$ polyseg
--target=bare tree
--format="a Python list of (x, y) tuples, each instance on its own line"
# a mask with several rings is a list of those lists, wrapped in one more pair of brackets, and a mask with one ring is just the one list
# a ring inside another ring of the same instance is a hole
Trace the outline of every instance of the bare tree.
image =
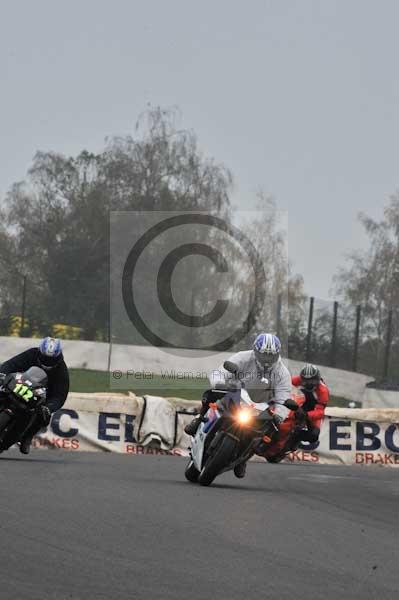
[[(399, 194), (395, 194), (390, 199), (389, 204), (385, 207), (383, 220), (378, 222), (362, 213), (359, 218), (369, 238), (369, 247), (364, 251), (354, 251), (347, 258), (347, 266), (341, 268), (334, 278), (334, 289), (344, 301), (353, 306), (362, 304), (362, 343), (370, 356), (369, 362), (377, 364), (381, 361), (387, 338), (387, 324), (389, 311), (393, 310), (394, 324), (399, 324)], [(396, 325), (394, 329), (393, 343), (398, 346), (399, 340), (399, 329)]]
[[(286, 215), (278, 209), (274, 199), (262, 191), (258, 191), (256, 210), (253, 220), (244, 228), (245, 234), (250, 238), (260, 257), (266, 274), (266, 295), (263, 309), (253, 330), (246, 340), (247, 346), (256, 332), (268, 330), (279, 334), (282, 340), (285, 353), (290, 353), (302, 337), (303, 327), (306, 321), (305, 308), (306, 297), (304, 293), (302, 276), (292, 273), (292, 265), (288, 259), (287, 236), (287, 226)], [(245, 271), (245, 281), (242, 289), (254, 287), (253, 274)], [(238, 294), (238, 302), (242, 301)]]

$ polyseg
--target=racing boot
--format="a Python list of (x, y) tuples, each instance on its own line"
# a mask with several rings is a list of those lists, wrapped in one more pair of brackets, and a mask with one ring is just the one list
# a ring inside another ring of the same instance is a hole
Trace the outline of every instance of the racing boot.
[(191, 422), (187, 424), (184, 428), (185, 433), (189, 435), (190, 436), (194, 437), (196, 433), (201, 422), (204, 420), (202, 416), (199, 416), (194, 418)]
[(203, 399), (203, 402), (199, 413), (197, 417), (196, 417), (189, 423), (184, 427), (184, 430), (187, 435), (194, 437), (196, 433), (201, 422), (207, 422), (205, 415), (209, 407), (209, 402)]
[(234, 473), (237, 478), (244, 478), (246, 474), (246, 462), (238, 464), (234, 468)]
[(30, 452), (30, 450), (32, 439), (31, 437), (26, 437), (28, 438), (25, 438), (19, 442), (19, 449), (22, 454), (28, 455)]

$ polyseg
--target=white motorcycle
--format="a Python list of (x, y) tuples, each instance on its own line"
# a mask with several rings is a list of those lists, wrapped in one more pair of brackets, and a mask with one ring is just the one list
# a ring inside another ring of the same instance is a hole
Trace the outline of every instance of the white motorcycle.
[[(192, 439), (192, 445), (190, 451), (190, 460), (185, 470), (185, 476), (187, 480), (206, 486), (210, 485), (218, 475), (233, 468), (237, 465), (245, 462), (261, 447), (270, 444), (278, 428), (271, 403), (254, 403), (238, 377), (238, 368), (233, 362), (225, 361), (224, 368), (236, 377), (235, 381), (208, 391), (214, 401), (209, 403), (209, 408), (195, 435)], [(287, 400), (286, 404), (292, 411), (298, 407), (294, 400)], [(261, 383), (268, 387), (268, 381), (264, 378)]]

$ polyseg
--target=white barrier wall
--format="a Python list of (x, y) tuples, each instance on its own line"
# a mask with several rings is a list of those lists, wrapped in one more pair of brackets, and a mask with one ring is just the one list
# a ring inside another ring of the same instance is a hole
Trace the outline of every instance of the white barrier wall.
[[(108, 359), (109, 345), (106, 343), (86, 341), (64, 340), (62, 341), (66, 361), (69, 367), (76, 368), (83, 368), (106, 371), (108, 367)], [(8, 337), (0, 336), (0, 364), (12, 356), (34, 346), (38, 347), (39, 340), (36, 338), (30, 338)]]
[(363, 406), (366, 407), (394, 408), (399, 408), (399, 392), (395, 391), (389, 391), (381, 390), (370, 388), (365, 388), (363, 399)]
[[(130, 454), (173, 454), (187, 456), (190, 440), (183, 430), (184, 424), (193, 417), (190, 413), (199, 407), (199, 403), (148, 396), (143, 399), (132, 394), (126, 396), (118, 394), (71, 394), (63, 409), (54, 414), (47, 430), (34, 439), (33, 446), (37, 448), (60, 448), (73, 451), (106, 451)], [(292, 462), (399, 466), (399, 409), (342, 409), (334, 407), (327, 409), (319, 443), (312, 445), (304, 445), (287, 459)]]

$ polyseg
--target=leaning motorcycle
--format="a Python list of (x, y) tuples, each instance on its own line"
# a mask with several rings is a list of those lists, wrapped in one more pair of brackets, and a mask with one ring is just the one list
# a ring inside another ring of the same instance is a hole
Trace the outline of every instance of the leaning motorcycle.
[(23, 373), (14, 373), (4, 376), (0, 386), (0, 452), (6, 450), (19, 441), (46, 402), (46, 397), (47, 375), (44, 370), (38, 367), (32, 367)]
[[(245, 462), (262, 448), (268, 447), (278, 430), (278, 424), (273, 413), (272, 403), (256, 403), (252, 401), (242, 382), (238, 377), (238, 367), (230, 361), (225, 361), (224, 368), (235, 376), (235, 381), (221, 385), (209, 391), (215, 400), (209, 404), (209, 408), (192, 441), (190, 452), (190, 460), (185, 470), (186, 479), (204, 486), (209, 486), (217, 476)], [(296, 402), (287, 399), (286, 406), (292, 410), (297, 408)], [(263, 378), (262, 383), (267, 387), (269, 382)]]

